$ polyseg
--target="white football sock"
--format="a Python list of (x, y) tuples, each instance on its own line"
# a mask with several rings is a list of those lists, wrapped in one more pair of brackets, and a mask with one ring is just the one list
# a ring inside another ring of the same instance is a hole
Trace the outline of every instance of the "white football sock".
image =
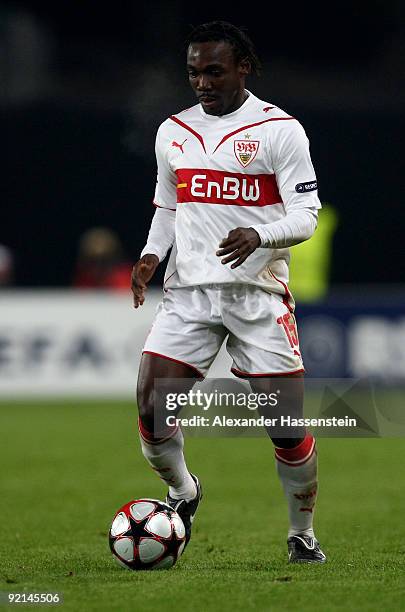
[(317, 455), (315, 441), (311, 434), (307, 434), (305, 438), (297, 447), (289, 449), (283, 449), (276, 447), (275, 451), (277, 471), (279, 476), (287, 499), (290, 525), (288, 533), (288, 537), (299, 534), (314, 537), (313, 524), (314, 509), (317, 493)]
[(188, 501), (196, 497), (197, 491), (195, 483), (188, 470), (185, 461), (183, 452), (184, 440), (181, 429), (178, 427), (167, 437), (163, 439), (155, 439), (151, 433), (147, 431), (139, 420), (139, 428), (140, 438), (143, 455), (162, 480), (169, 486), (169, 492), (170, 496), (176, 499), (185, 499)]

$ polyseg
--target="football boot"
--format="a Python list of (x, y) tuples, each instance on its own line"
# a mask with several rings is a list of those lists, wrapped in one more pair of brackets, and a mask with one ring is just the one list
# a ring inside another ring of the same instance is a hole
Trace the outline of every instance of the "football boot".
[(326, 563), (326, 556), (321, 549), (318, 541), (313, 537), (305, 535), (294, 535), (287, 539), (288, 549), (288, 559), (290, 563)]
[(191, 475), (196, 485), (197, 492), (196, 497), (189, 501), (182, 499), (174, 499), (168, 493), (165, 502), (178, 513), (184, 524), (186, 536), (186, 547), (190, 539), (192, 526), (192, 525), (197, 509), (202, 498), (202, 488), (198, 478), (192, 474)]

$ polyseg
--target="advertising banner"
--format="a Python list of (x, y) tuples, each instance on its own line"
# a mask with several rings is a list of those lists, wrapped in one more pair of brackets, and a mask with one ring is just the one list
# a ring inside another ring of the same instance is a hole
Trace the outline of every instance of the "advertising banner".
[[(155, 311), (163, 295), (161, 290), (149, 289), (144, 306), (134, 310), (131, 296), (101, 292), (55, 291), (38, 291), (2, 292), (0, 305), (0, 397), (43, 396), (94, 396), (133, 397), (143, 344), (153, 321)], [(308, 377), (367, 378), (388, 384), (405, 382), (405, 315), (401, 300), (371, 304), (359, 295), (357, 300), (340, 297), (318, 305), (298, 305), (297, 313), (300, 344)], [(209, 377), (233, 377), (230, 371), (231, 361), (223, 346), (209, 373)]]

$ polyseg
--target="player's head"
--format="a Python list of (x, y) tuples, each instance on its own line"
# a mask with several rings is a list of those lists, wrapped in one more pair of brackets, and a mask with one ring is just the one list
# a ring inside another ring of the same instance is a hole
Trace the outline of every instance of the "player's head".
[(206, 113), (213, 115), (223, 115), (237, 109), (243, 99), (246, 76), (252, 72), (259, 74), (260, 70), (260, 63), (252, 42), (243, 30), (227, 22), (221, 21), (215, 21), (196, 26), (186, 39), (187, 49), (187, 67), (190, 83)]

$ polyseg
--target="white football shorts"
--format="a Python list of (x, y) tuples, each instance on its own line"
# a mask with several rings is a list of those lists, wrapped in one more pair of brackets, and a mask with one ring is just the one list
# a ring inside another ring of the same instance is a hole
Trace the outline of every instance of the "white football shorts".
[(191, 366), (203, 378), (206, 374), (227, 335), (226, 348), (233, 361), (231, 370), (237, 377), (273, 376), (290, 374), (305, 371), (300, 353), (295, 317), (280, 295), (271, 294), (254, 285), (236, 284), (213, 284), (200, 286), (167, 289), (162, 302), (158, 307), (152, 327), (146, 340), (143, 352), (162, 357)]

